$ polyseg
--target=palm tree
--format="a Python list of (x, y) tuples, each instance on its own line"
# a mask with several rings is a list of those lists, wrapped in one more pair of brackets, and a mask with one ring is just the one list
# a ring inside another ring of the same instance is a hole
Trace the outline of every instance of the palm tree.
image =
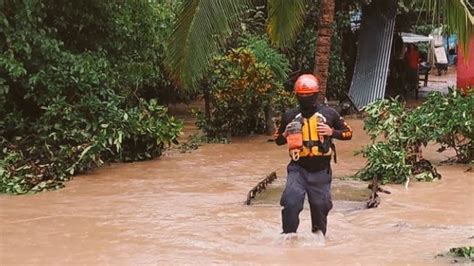
[(425, 9), (427, 16), (431, 16), (432, 24), (446, 25), (449, 31), (457, 34), (462, 48), (466, 53), (467, 51), (470, 37), (474, 34), (474, 15), (473, 17), (474, 6), (467, 0), (402, 0), (403, 4), (408, 8), (423, 11)]
[[(197, 83), (202, 77), (209, 64), (211, 57), (225, 45), (225, 38), (229, 36), (236, 25), (240, 14), (252, 5), (252, 0), (185, 0), (172, 34), (169, 39), (166, 60), (172, 76), (184, 87), (196, 87)], [(307, 0), (267, 0), (268, 12), (267, 32), (272, 43), (278, 47), (289, 47), (296, 38), (303, 25), (306, 9), (306, 5), (313, 1)], [(469, 38), (473, 31), (474, 19), (469, 10), (472, 6), (465, 0), (399, 0), (406, 6), (428, 11), (434, 17), (438, 18), (439, 23), (446, 24), (452, 32), (457, 33), (460, 41), (466, 51)], [(317, 42), (315, 54), (315, 72), (321, 76), (321, 81), (324, 91), (327, 81), (330, 49), (334, 16), (335, 0), (320, 0), (320, 18)]]
[[(286, 1), (284, 0), (276, 1), (268, 0), (269, 16), (267, 30), (270, 39), (275, 46), (282, 48), (291, 46), (296, 38), (303, 24), (306, 10), (306, 5), (311, 1)], [(329, 59), (331, 44), (331, 40), (333, 32), (333, 26), (335, 10), (335, 0), (320, 0), (320, 10), (318, 34), (316, 45), (314, 69), (313, 73), (321, 77), (321, 91), (320, 95), (323, 99), (326, 94), (326, 90), (329, 68)]]
[(329, 74), (329, 59), (331, 44), (331, 40), (333, 33), (333, 26), (335, 10), (335, 0), (320, 0), (320, 19), (319, 23), (318, 34), (315, 56), (314, 73), (321, 77), (321, 98), (324, 99), (326, 92), (327, 82)]
[[(239, 16), (246, 9), (253, 5), (251, 0), (190, 0), (184, 2), (177, 22), (168, 43), (167, 63), (171, 73), (182, 86), (189, 87), (195, 87), (209, 65), (209, 60), (224, 44), (225, 38), (231, 34), (232, 30), (237, 24)], [(290, 46), (295, 40), (303, 25), (306, 11), (306, 6), (311, 0), (267, 0), (268, 16), (267, 31), (270, 39), (275, 46), (282, 48)], [(322, 76), (322, 84), (326, 84), (329, 62), (330, 41), (332, 34), (332, 25), (334, 18), (334, 12), (335, 0), (321, 0), (321, 11), (330, 13), (321, 16), (317, 45), (318, 49), (315, 54), (316, 62), (314, 71)]]

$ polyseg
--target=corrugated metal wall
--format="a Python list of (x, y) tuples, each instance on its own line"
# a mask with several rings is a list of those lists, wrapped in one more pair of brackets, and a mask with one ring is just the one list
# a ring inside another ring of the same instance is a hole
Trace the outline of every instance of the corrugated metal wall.
[(373, 0), (370, 5), (364, 7), (362, 17), (362, 24), (360, 30), (359, 37), (358, 52), (351, 86), (349, 92), (350, 97), (357, 109), (360, 109), (376, 100), (384, 97), (385, 93), (386, 83), (389, 70), (390, 57), (396, 16), (397, 4), (397, 0)]

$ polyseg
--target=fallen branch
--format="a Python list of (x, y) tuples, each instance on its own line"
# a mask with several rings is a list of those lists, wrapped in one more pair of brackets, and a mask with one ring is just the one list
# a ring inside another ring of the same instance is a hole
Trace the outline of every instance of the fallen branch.
[(276, 172), (273, 172), (271, 173), (261, 181), (253, 188), (248, 192), (247, 197), (246, 204), (249, 205), (251, 204), (251, 200), (259, 193), (265, 190), (266, 190), (268, 184), (271, 184), (277, 177)]
[(379, 191), (378, 178), (379, 177), (374, 176), (372, 182), (372, 184), (369, 184), (369, 189), (373, 190), (366, 204), (367, 208), (375, 208), (379, 205), (381, 200), (378, 194), (376, 193)]

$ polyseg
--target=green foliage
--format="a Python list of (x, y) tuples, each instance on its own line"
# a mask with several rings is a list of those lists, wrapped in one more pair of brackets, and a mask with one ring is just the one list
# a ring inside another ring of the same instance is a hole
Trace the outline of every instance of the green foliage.
[(402, 125), (404, 117), (406, 116), (405, 108), (404, 104), (395, 99), (391, 100), (384, 99), (386, 100), (380, 100), (373, 103), (364, 108), (367, 115), (367, 117), (364, 122), (364, 128), (371, 138), (374, 141), (378, 136), (382, 136), (387, 139), (394, 140), (392, 139), (397, 139), (400, 134), (400, 126)]
[(238, 1), (228, 0), (221, 0), (218, 5), (212, 0), (194, 0), (190, 1), (183, 1), (180, 11), (179, 17), (168, 40), (168, 47), (166, 60), (172, 74), (185, 88), (195, 87), (209, 68), (209, 64), (211, 60), (221, 49), (225, 44), (225, 39), (230, 35), (232, 30), (238, 22), (238, 18), (251, 4), (251, 0), (242, 0)]
[(467, 53), (469, 40), (472, 35), (474, 24), (474, 16), (472, 13), (472, 1), (466, 0), (419, 0), (415, 1), (411, 0), (401, 0), (401, 2), (406, 9), (424, 11), (427, 20), (430, 20), (432, 25), (442, 26), (446, 25), (450, 32), (457, 34), (460, 43), (460, 47)]
[(451, 254), (456, 257), (460, 257), (474, 259), (474, 247), (472, 246), (467, 246), (463, 247), (451, 248), (450, 251)]
[(422, 24), (420, 25), (413, 25), (411, 28), (413, 32), (413, 33), (427, 36), (431, 34), (432, 32), (436, 27), (433, 25), (428, 25)]
[(287, 80), (288, 76), (289, 68), (289, 62), (284, 55), (280, 53), (276, 50), (271, 47), (266, 38), (253, 35), (243, 35), (240, 41), (240, 46), (250, 49), (255, 56), (258, 62), (266, 63), (272, 71), (273, 75), (278, 82), (283, 84)]
[(314, 70), (315, 52), (317, 33), (317, 28), (316, 26), (319, 19), (318, 12), (319, 14), (318, 7), (320, 6), (313, 1), (306, 6), (304, 25), (299, 33), (296, 38), (293, 45), (287, 49), (285, 49), (285, 54), (289, 60), (292, 71), (297, 71), (301, 73), (310, 73)]
[(373, 142), (360, 152), (369, 160), (364, 169), (358, 172), (356, 176), (365, 180), (372, 180), (374, 176), (384, 183), (390, 182), (401, 183), (406, 182), (412, 174), (415, 179), (429, 181), (440, 177), (430, 162), (421, 157), (421, 147), (427, 145), (431, 141), (435, 141), (442, 145), (442, 151), (449, 147), (456, 151), (456, 158), (458, 162), (467, 163), (472, 162), (474, 154), (472, 140), (474, 136), (473, 124), (474, 116), (472, 109), (474, 105), (474, 94), (470, 92), (463, 96), (460, 92), (451, 89), (448, 95), (443, 95), (437, 92), (429, 94), (425, 102), (420, 106), (410, 111), (406, 110), (403, 104), (395, 100), (380, 100), (366, 107), (367, 117), (365, 121), (364, 128), (370, 136)]
[(281, 84), (275, 82), (272, 72), (267, 64), (258, 62), (251, 50), (243, 48), (230, 50), (225, 56), (216, 57), (213, 63), (214, 67), (210, 75), (211, 113), (210, 121), (207, 122), (203, 114), (198, 114), (198, 126), (203, 129), (209, 137), (228, 137), (232, 135), (242, 135), (252, 133), (262, 133), (265, 129), (265, 113), (272, 104), (272, 100), (282, 88)]
[(167, 116), (165, 107), (160, 106), (155, 98), (160, 93), (149, 93), (167, 87), (171, 84), (161, 66), (164, 39), (170, 30), (166, 27), (174, 21), (173, 5), (165, 1), (81, 1), (66, 3), (51, 0), (7, 1), (0, 12), (0, 37), (2, 41), (0, 57), (0, 120), (1, 148), (0, 192), (23, 193), (58, 187), (75, 173), (102, 165), (105, 161), (126, 161), (146, 159), (159, 156), (164, 145), (175, 139), (182, 124)]
[[(345, 94), (349, 88), (349, 82), (347, 79), (347, 69), (344, 57), (348, 52), (343, 50), (343, 37), (345, 32), (350, 29), (350, 15), (342, 12), (337, 12), (335, 18), (333, 29), (333, 35), (331, 41), (331, 51), (329, 57), (329, 72), (327, 89), (327, 93), (326, 97), (330, 99), (345, 99)], [(304, 26), (298, 35), (293, 46), (285, 51), (285, 53), (290, 63), (292, 71), (296, 73), (312, 73), (314, 68), (317, 31), (318, 11), (318, 4), (311, 2), (307, 7)], [(289, 84), (290, 88), (294, 84)]]
[(407, 177), (411, 175), (411, 165), (408, 164), (406, 159), (407, 155), (405, 151), (402, 147), (395, 146), (390, 143), (378, 142), (366, 147), (362, 152), (363, 156), (367, 158), (368, 162), (363, 171), (357, 173), (356, 177), (366, 180), (372, 180), (375, 176), (383, 184), (391, 182), (396, 183), (401, 183), (405, 182)]
[(401, 130), (401, 126), (404, 122), (406, 115), (403, 104), (395, 100), (380, 100), (366, 107), (367, 118), (364, 122), (364, 128), (371, 138), (373, 143), (364, 148), (360, 153), (369, 160), (364, 169), (358, 172), (356, 176), (364, 180), (371, 180), (375, 177), (383, 184), (390, 182), (403, 183), (411, 174), (411, 167), (407, 160), (407, 144), (402, 140), (406, 139)]
[(292, 70), (301, 72), (302, 73), (312, 73), (314, 68), (316, 40), (317, 34), (316, 30), (312, 27), (305, 27), (298, 37), (293, 48), (288, 50), (286, 53), (292, 67)]
[(295, 96), (293, 92), (289, 92), (286, 90), (279, 88), (274, 92), (274, 93), (271, 100), (271, 108), (275, 111), (281, 113), (283, 113), (289, 109), (287, 108), (292, 108), (298, 106), (298, 103)]
[(463, 163), (470, 163), (474, 158), (474, 113), (473, 109), (474, 103), (474, 93), (472, 89), (464, 95), (458, 91), (450, 89), (449, 94), (445, 96), (438, 92), (431, 93), (417, 112), (421, 115), (425, 115), (423, 119), (425, 125), (424, 130), (419, 129), (419, 133), (424, 134), (429, 134), (432, 140), (436, 141), (442, 145), (441, 150), (448, 148), (453, 148), (456, 152), (457, 161)]
[(301, 29), (304, 25), (305, 19), (305, 15), (307, 8), (307, 4), (310, 0), (295, 0), (291, 1), (281, 0), (268, 0), (268, 14), (267, 31), (270, 38), (275, 45), (279, 47), (288, 47), (292, 45)]
[(350, 29), (350, 17), (348, 13), (337, 12), (335, 18), (335, 22), (333, 26), (333, 35), (331, 41), (331, 47), (329, 69), (328, 83), (327, 88), (328, 88), (326, 97), (330, 99), (345, 99), (345, 94), (348, 90), (349, 86), (347, 78), (346, 67), (345, 63), (343, 59), (343, 49), (342, 51), (343, 34), (345, 30)]
[(62, 183), (54, 180), (48, 180), (42, 181), (44, 175), (47, 171), (46, 167), (32, 160), (25, 158), (22, 151), (10, 144), (2, 137), (0, 140), (0, 193), (23, 194), (31, 191), (33, 192), (40, 191), (44, 189), (54, 189), (63, 187)]
[[(12, 141), (2, 140), (2, 155), (0, 175), (1, 183), (0, 192), (13, 193), (23, 193), (45, 189), (55, 188), (76, 173), (100, 166), (107, 161), (133, 161), (153, 158), (160, 155), (164, 145), (174, 140), (181, 130), (182, 123), (167, 116), (165, 108), (157, 104), (155, 100), (148, 102), (140, 100), (138, 106), (125, 109), (117, 107), (113, 101), (101, 101), (94, 97), (89, 101), (84, 101), (84, 105), (69, 105), (64, 98), (58, 98), (48, 106), (38, 122), (29, 124), (35, 131), (21, 137), (15, 137)], [(85, 111), (87, 107), (91, 108), (89, 113)]]

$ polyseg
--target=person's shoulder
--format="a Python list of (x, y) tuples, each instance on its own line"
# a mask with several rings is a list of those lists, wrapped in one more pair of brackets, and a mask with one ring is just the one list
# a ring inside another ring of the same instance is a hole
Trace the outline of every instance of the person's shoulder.
[(322, 113), (326, 113), (338, 115), (340, 114), (333, 108), (325, 104), (321, 106), (319, 112)]
[(320, 113), (324, 116), (328, 118), (335, 119), (336, 119), (340, 118), (340, 114), (333, 108), (327, 105), (322, 105), (324, 106), (320, 107), (319, 112)]
[(285, 117), (289, 118), (293, 118), (298, 114), (301, 112), (299, 107), (295, 107), (295, 108), (290, 109), (285, 112), (284, 115)]

